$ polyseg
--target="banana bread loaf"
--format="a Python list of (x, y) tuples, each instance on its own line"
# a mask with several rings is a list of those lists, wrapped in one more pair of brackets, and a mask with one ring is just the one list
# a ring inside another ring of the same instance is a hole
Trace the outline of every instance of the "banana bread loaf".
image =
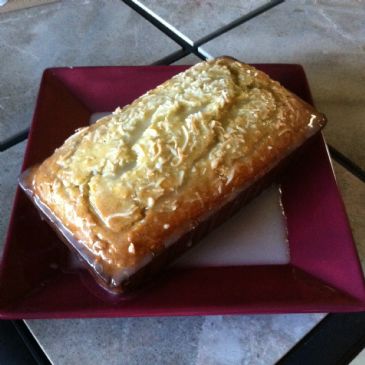
[[(39, 166), (30, 169), (23, 178), (21, 185), (61, 235), (88, 263), (89, 268), (104, 286), (121, 291), (134, 284), (134, 278), (139, 281), (174, 258), (192, 245), (191, 232), (240, 193), (252, 186), (325, 125), (324, 116), (262, 72), (248, 65), (226, 57), (200, 63), (177, 75), (123, 108), (87, 127), (79, 130)], [(173, 250), (178, 241), (179, 249)]]

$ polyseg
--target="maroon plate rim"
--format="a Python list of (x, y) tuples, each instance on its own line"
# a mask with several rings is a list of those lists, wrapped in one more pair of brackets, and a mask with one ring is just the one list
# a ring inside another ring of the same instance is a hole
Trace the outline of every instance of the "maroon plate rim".
[[(365, 311), (365, 292), (364, 279), (343, 203), (334, 176), (328, 152), (322, 135), (318, 135), (297, 161), (289, 167), (282, 179), (283, 203), (287, 219), (291, 258), (291, 264), (187, 269), (174, 269), (162, 274), (155, 284), (124, 298), (110, 296), (96, 285), (90, 275), (84, 271), (66, 271), (62, 265), (68, 258), (67, 251), (47, 225), (41, 222), (34, 208), (23, 192), (17, 189), (0, 269), (0, 319), (31, 318), (67, 318), (190, 315), (263, 313), (334, 312)], [(45, 158), (77, 128), (87, 124), (92, 113), (112, 110), (117, 106), (129, 103), (141, 94), (189, 66), (110, 66), (100, 67), (51, 68), (44, 71), (24, 159), (22, 171)], [(255, 65), (308, 102), (312, 101), (304, 71), (300, 65), (284, 64), (262, 64)]]

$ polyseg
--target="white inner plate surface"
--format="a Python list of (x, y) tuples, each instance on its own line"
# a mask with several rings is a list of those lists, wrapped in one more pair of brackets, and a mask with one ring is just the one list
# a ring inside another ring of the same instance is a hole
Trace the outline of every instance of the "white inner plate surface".
[[(286, 224), (281, 204), (281, 197), (279, 187), (274, 185), (268, 189), (225, 223), (213, 231), (196, 246), (175, 262), (175, 266), (182, 267), (227, 266), (258, 265), (279, 264), (287, 264), (290, 260), (289, 247), (287, 239)], [(90, 118), (90, 125), (111, 112), (103, 112), (101, 113), (94, 113)]]
[(262, 265), (275, 264), (286, 264), (290, 262), (289, 248), (286, 231), (286, 224), (280, 203), (280, 194), (279, 187), (274, 185), (268, 189), (226, 222), (208, 235), (195, 247), (189, 251), (174, 264), (180, 267), (223, 266)]

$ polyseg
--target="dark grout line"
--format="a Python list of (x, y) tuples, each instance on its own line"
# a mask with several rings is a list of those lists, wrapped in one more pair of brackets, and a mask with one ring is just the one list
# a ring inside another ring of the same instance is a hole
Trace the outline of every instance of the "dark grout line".
[[(183, 49), (176, 51), (169, 55), (151, 64), (154, 65), (168, 65), (173, 63), (192, 53), (190, 51)], [(205, 61), (206, 59), (207, 58), (202, 55), (197, 56), (202, 60)]]
[(328, 148), (331, 155), (333, 159), (337, 162), (347, 170), (358, 178), (363, 182), (365, 182), (365, 171), (360, 167), (332, 146), (328, 145)]
[(240, 25), (257, 16), (284, 2), (284, 0), (273, 0), (261, 6), (246, 14), (226, 25), (209, 34), (194, 42), (194, 47), (198, 48), (202, 45), (210, 41)]
[(29, 130), (29, 128), (25, 130), (20, 132), (17, 134), (5, 140), (4, 142), (0, 143), (0, 152), (3, 152), (8, 149), (21, 142), (22, 142), (28, 138)]
[(275, 365), (307, 364), (335, 365), (342, 365), (349, 364), (365, 346), (365, 312), (357, 313), (345, 313), (329, 314), (323, 319), (309, 332), (285, 355)]
[(15, 328), (18, 334), (21, 338), (37, 364), (40, 365), (47, 365), (51, 363), (47, 356), (25, 323), (21, 320), (13, 320), (11, 322)]
[(151, 64), (154, 65), (168, 65), (177, 61), (189, 54), (191, 53), (191, 52), (184, 49), (181, 49)]

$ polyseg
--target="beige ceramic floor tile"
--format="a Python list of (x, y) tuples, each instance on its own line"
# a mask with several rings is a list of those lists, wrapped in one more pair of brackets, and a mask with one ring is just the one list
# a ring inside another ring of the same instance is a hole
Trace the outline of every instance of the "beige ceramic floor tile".
[(209, 364), (227, 364), (231, 365), (240, 364), (261, 365), (274, 364), (282, 357), (306, 334), (325, 316), (322, 314), (288, 314), (286, 315), (258, 315), (236, 316), (214, 316), (206, 317), (199, 338), (198, 354), (196, 364), (202, 365)]
[(0, 257), (7, 229), (15, 192), (17, 185), (17, 179), (20, 172), (26, 142), (23, 142), (3, 152), (0, 152), (0, 169), (1, 173), (0, 178), (0, 200), (1, 204), (0, 225)]
[(190, 42), (196, 41), (223, 26), (224, 26), (264, 4), (270, 2), (267, 0), (227, 0), (223, 1), (219, 0), (187, 0), (183, 1), (177, 0), (168, 1), (152, 0), (137, 0), (136, 2), (141, 4), (146, 7), (149, 11), (166, 21), (170, 28), (174, 29), (188, 38)]
[[(97, 364), (101, 365), (120, 364), (136, 365), (141, 364), (208, 365), (206, 364), (226, 365), (245, 364), (256, 365), (273, 364), (279, 359), (301, 338), (323, 318), (324, 314), (293, 314), (285, 315), (210, 316), (143, 318), (86, 319), (58, 320), (32, 320), (26, 321), (32, 332), (36, 336), (51, 359), (56, 364)], [(124, 362), (119, 362), (122, 353)], [(83, 341), (75, 341), (75, 337), (81, 339)]]
[(299, 63), (304, 65), (317, 107), (328, 115), (329, 123), (325, 130), (328, 142), (360, 166), (365, 169), (365, 57), (365, 0), (342, 1), (326, 0), (301, 0), (299, 1), (288, 1), (278, 6), (202, 46), (203, 49), (213, 56), (230, 55), (246, 62), (253, 63)]
[(1, 7), (0, 8), (0, 13), (8, 12), (17, 10), (24, 9), (36, 6), (40, 6), (60, 0), (25, 0), (27, 1), (21, 0), (2, 0), (0, 3)]
[(338, 185), (340, 189), (349, 219), (353, 234), (364, 272), (365, 274), (365, 200), (365, 183), (360, 180), (349, 172), (335, 161), (334, 166)]
[(150, 64), (160, 59), (179, 49), (178, 45), (131, 9), (119, 0), (97, 1), (86, 1), (62, 1), (47, 5), (8, 13), (0, 14), (0, 142), (25, 128), (29, 125), (33, 111), (34, 103), (42, 72), (45, 68), (57, 66), (106, 65), (137, 65)]

